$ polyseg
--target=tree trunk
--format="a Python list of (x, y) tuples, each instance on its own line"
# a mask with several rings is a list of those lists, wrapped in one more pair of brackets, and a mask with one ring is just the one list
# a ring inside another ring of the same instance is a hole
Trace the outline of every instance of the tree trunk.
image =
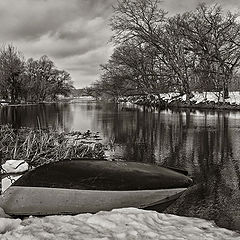
[(191, 93), (188, 89), (186, 92), (186, 103), (189, 104), (190, 104), (190, 99)]
[(229, 98), (229, 90), (227, 85), (229, 84), (224, 83), (223, 96), (224, 100), (225, 99)]
[(15, 92), (13, 87), (11, 90), (11, 103), (15, 103)]
[(229, 86), (228, 86), (231, 79), (231, 74), (226, 74), (226, 79), (223, 80), (223, 98), (224, 100), (223, 99), (224, 103), (226, 98), (227, 100), (229, 97)]

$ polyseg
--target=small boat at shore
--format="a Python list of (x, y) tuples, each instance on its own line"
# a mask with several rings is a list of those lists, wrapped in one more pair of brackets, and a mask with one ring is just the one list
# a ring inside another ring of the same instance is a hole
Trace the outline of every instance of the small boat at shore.
[(26, 173), (15, 182), (4, 192), (0, 198), (0, 207), (4, 210), (6, 214), (13, 216), (26, 216), (33, 215), (37, 216), (63, 214), (95, 213), (99, 211), (108, 211), (116, 208), (133, 207), (161, 211), (174, 201), (191, 185), (192, 181), (189, 177), (175, 170), (149, 164), (133, 162), (126, 162), (95, 160), (86, 160), (65, 160), (47, 164), (36, 168)]

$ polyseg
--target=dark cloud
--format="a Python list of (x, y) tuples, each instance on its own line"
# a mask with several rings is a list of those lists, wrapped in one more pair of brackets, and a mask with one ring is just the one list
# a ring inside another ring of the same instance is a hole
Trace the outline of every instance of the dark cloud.
[(44, 34), (59, 28), (63, 24), (66, 22), (71, 21), (76, 17), (77, 12), (75, 8), (74, 1), (68, 1), (73, 4), (66, 4), (66, 1), (61, 0), (55, 1), (52, 0), (48, 1), (24, 0), (19, 1), (15, 0), (10, 0), (6, 1), (2, 0), (0, 2), (1, 15), (0, 13), (0, 33), (4, 33), (4, 38), (14, 38), (14, 40), (23, 39), (31, 39), (38, 38)]

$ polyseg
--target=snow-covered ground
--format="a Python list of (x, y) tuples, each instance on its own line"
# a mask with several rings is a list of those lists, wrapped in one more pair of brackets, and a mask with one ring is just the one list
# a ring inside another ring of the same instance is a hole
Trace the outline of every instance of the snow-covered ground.
[[(216, 92), (206, 92), (202, 93), (196, 92), (192, 92), (193, 96), (191, 99), (191, 101), (196, 101), (196, 103), (199, 103), (208, 101), (212, 101), (216, 103), (218, 102), (218, 97), (218, 93)], [(176, 100), (176, 99), (185, 101), (186, 99), (186, 95), (185, 95), (178, 97), (176, 97), (180, 94), (176, 93), (168, 93), (164, 94), (160, 94), (160, 95), (163, 100), (167, 100), (169, 102), (173, 101), (171, 100)], [(232, 104), (234, 103), (239, 105), (240, 103), (240, 92), (230, 92), (229, 94), (229, 98), (227, 99), (224, 101)], [(219, 100), (222, 101), (223, 101), (223, 99), (221, 97)]]
[[(223, 100), (222, 96), (218, 97), (219, 93), (215, 92), (201, 92), (203, 93), (197, 92), (192, 92), (191, 102), (193, 102), (197, 104), (201, 103), (212, 102), (218, 103), (219, 102), (223, 102)], [(147, 103), (156, 104), (160, 101), (157, 95), (149, 94), (151, 95), (143, 96), (134, 96), (124, 97), (119, 100), (128, 103)], [(163, 93), (159, 94), (160, 98), (165, 101), (165, 102), (170, 103), (177, 100), (178, 101), (182, 101), (182, 102), (186, 101), (186, 95), (180, 95), (179, 93), (171, 92), (169, 93)], [(229, 98), (225, 99), (225, 103), (240, 105), (240, 92), (229, 92)]]
[(229, 230), (217, 227), (211, 222), (202, 219), (181, 217), (173, 215), (162, 214), (152, 211), (147, 211), (131, 208), (127, 208), (125, 209), (117, 209), (110, 212), (100, 212), (96, 214), (82, 214), (74, 216), (50, 216), (41, 218), (31, 217), (24, 220), (3, 218), (0, 219), (0, 239), (5, 240), (14, 240), (18, 239), (25, 240), (52, 239), (63, 240), (79, 239), (77, 240), (98, 239), (106, 240), (109, 239), (136, 239), (140, 240), (155, 239), (174, 239), (209, 240), (214, 239), (219, 240), (236, 239), (240, 239), (240, 235)]

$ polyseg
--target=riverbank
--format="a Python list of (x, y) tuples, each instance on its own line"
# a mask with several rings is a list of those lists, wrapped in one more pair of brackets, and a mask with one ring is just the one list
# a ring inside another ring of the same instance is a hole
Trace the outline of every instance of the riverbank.
[(18, 106), (33, 105), (44, 104), (61, 103), (61, 102), (63, 103), (67, 103), (71, 102), (74, 98), (68, 98), (64, 99), (60, 99), (55, 101), (48, 101), (32, 102), (27, 102), (23, 101), (19, 102), (15, 102), (5, 101), (0, 99), (0, 107), (7, 106)]
[(164, 109), (169, 108), (189, 108), (200, 109), (223, 110), (235, 110), (240, 111), (240, 92), (229, 92), (229, 98), (224, 100), (220, 97), (219, 97), (217, 92), (207, 92), (201, 93), (197, 92), (193, 92), (190, 99), (190, 103), (186, 103), (186, 95), (181, 95), (178, 93), (164, 93), (157, 95), (158, 94), (140, 95), (131, 96), (119, 98), (119, 102), (127, 102), (135, 104), (144, 106)]
[(59, 99), (55, 101), (51, 101), (35, 102), (26, 102), (16, 103), (12, 103), (8, 101), (5, 101), (0, 99), (0, 107), (9, 106), (19, 107), (24, 106), (28, 106), (44, 104), (48, 104), (63, 103), (73, 103), (80, 101), (96, 101), (96, 99), (94, 97), (90, 96), (79, 96), (81, 97), (64, 98)]

